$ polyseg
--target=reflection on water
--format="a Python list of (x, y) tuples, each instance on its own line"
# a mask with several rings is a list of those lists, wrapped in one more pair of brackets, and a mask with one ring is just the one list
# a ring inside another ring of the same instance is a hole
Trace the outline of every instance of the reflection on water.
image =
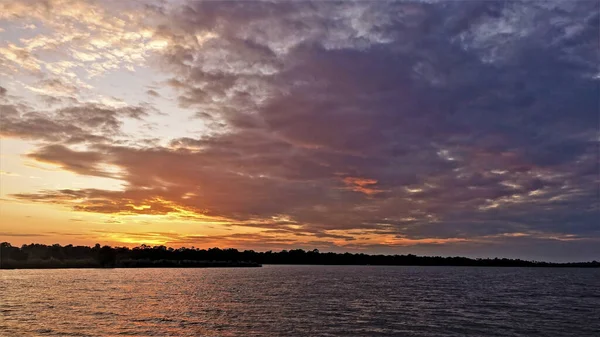
[(349, 336), (600, 336), (600, 269), (547, 269), (501, 268), (333, 266), (267, 266), (253, 269), (166, 269), (0, 270), (0, 336)]

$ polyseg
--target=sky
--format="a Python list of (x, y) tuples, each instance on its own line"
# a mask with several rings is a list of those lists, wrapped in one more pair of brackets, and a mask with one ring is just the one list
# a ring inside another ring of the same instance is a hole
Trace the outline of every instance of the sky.
[(598, 1), (335, 1), (297, 2), (0, 0), (0, 240), (17, 245), (32, 243), (193, 246), (263, 250), (316, 249), (323, 251), (485, 257), (495, 256), (554, 261), (600, 260), (600, 6)]

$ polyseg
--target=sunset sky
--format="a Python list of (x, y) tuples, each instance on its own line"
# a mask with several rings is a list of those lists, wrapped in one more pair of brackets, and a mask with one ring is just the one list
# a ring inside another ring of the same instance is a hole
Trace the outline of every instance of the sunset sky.
[(498, 256), (561, 261), (600, 259), (600, 172), (599, 164), (600, 6), (598, 1), (538, 1), (508, 2), (478, 1), (268, 2), (0, 0), (0, 240), (14, 244), (36, 243), (188, 246), (268, 250), (317, 248), (322, 251), (434, 255)]

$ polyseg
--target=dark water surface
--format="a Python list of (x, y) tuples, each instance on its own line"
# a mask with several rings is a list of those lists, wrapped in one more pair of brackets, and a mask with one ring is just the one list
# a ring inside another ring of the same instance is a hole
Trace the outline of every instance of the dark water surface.
[(425, 267), (323, 266), (266, 266), (262, 268), (186, 269), (111, 269), (49, 270), (0, 270), (0, 336), (335, 336), (600, 336), (600, 269)]

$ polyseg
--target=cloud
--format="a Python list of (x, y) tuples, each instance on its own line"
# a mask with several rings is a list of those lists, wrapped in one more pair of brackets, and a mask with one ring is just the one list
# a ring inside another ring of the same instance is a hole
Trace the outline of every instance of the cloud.
[(0, 170), (0, 175), (4, 175), (9, 176), (18, 177), (22, 175), (12, 172), (11, 172)]
[(45, 234), (27, 233), (22, 233), (4, 232), (0, 232), (0, 235), (4, 237), (39, 237), (46, 236)]
[[(528, 2), (373, 2), (259, 3), (252, 5), (193, 1), (176, 6), (133, 9), (135, 26), (143, 31), (120, 46), (122, 51), (135, 51), (140, 56), (123, 61), (123, 67), (154, 56), (157, 66), (168, 75), (167, 86), (176, 92), (179, 105), (210, 125), (210, 130), (196, 136), (171, 137), (159, 145), (133, 146), (118, 141), (124, 119), (134, 121), (148, 116), (146, 107), (111, 107), (81, 103), (46, 112), (30, 111), (14, 104), (2, 106), (3, 135), (60, 143), (41, 146), (28, 157), (83, 175), (104, 176), (103, 165), (117, 166), (126, 185), (121, 192), (92, 189), (52, 191), (15, 195), (22, 200), (63, 203), (79, 211), (113, 214), (144, 214), (223, 219), (222, 223), (266, 231), (272, 244), (288, 242), (276, 234), (306, 236), (316, 243), (353, 244), (362, 247), (438, 244), (459, 246), (461, 242), (514, 242), (519, 234), (531, 240), (586, 240), (600, 237), (595, 221), (600, 215), (598, 190), (598, 79), (598, 4), (591, 2), (541, 4)], [(164, 25), (147, 26), (135, 20), (147, 12)], [(110, 31), (99, 15), (86, 18), (94, 29)], [(201, 238), (179, 238), (172, 242), (185, 243)], [(87, 63), (88, 54), (72, 54)], [(86, 142), (85, 151), (71, 145)], [(143, 51), (130, 45), (143, 42)]]
[(371, 179), (352, 177), (344, 177), (343, 182), (349, 187), (347, 188), (353, 191), (363, 193), (367, 195), (375, 195), (384, 191), (376, 189), (370, 187), (377, 184), (377, 180)]
[[(151, 4), (125, 4), (121, 6), (116, 3), (104, 6), (102, 2), (92, 1), (52, 0), (48, 1), (33, 1), (5, 3), (0, 4), (1, 18), (9, 22), (33, 22), (37, 24), (33, 29), (33, 36), (19, 40), (20, 46), (10, 43), (5, 47), (0, 47), (0, 62), (7, 67), (3, 70), (9, 73), (19, 73), (22, 67), (31, 72), (39, 72), (42, 66), (65, 66), (65, 54), (72, 61), (65, 70), (73, 74), (77, 70), (93, 77), (122, 67), (131, 69), (145, 60), (149, 51), (162, 48), (164, 44), (158, 38), (154, 38), (153, 25), (147, 24), (147, 20), (159, 20), (161, 16)], [(58, 50), (63, 59), (58, 62), (47, 61), (35, 55), (46, 53), (56, 53)]]
[(122, 134), (121, 129), (124, 119), (141, 119), (149, 114), (146, 108), (139, 106), (131, 106), (116, 108), (94, 103), (86, 103), (65, 107), (58, 108), (51, 111), (39, 111), (20, 103), (14, 104), (0, 104), (2, 127), (0, 134), (5, 137), (13, 137), (54, 142), (63, 142), (67, 144), (90, 142), (104, 142)]
[(35, 151), (35, 152), (27, 154), (27, 157), (35, 160), (39, 162), (54, 164), (58, 164), (62, 169), (84, 175), (97, 176), (109, 176), (109, 174), (98, 169), (97, 166), (101, 163), (102, 159), (101, 154), (95, 152), (79, 151), (74, 151), (61, 145), (49, 145)]
[(156, 97), (160, 97), (160, 94), (156, 91), (152, 89), (147, 90), (146, 92), (149, 96)]
[(62, 80), (57, 78), (52, 79), (45, 79), (40, 81), (36, 83), (34, 87), (30, 87), (30, 91), (31, 90), (50, 97), (60, 96), (58, 97), (67, 96), (72, 96), (78, 94), (79, 90), (76, 86), (72, 84), (66, 83)]

